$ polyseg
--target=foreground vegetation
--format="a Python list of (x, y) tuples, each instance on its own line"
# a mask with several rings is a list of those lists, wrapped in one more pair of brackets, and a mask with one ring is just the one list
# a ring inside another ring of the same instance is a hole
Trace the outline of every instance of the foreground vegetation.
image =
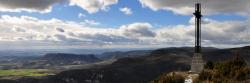
[(212, 83), (250, 83), (250, 67), (248, 67), (246, 62), (241, 58), (238, 55), (237, 57), (231, 60), (229, 60), (221, 62), (215, 62), (217, 63), (211, 62), (207, 62), (204, 69), (199, 75), (199, 76), (195, 81), (195, 83), (200, 83), (206, 81), (210, 81)]
[(185, 79), (185, 73), (177, 73), (174, 72), (170, 73), (165, 73), (160, 76), (156, 79), (148, 83), (184, 83)]
[(10, 70), (0, 70), (0, 79), (6, 79), (14, 77), (38, 77), (51, 75), (51, 73), (48, 73), (51, 71), (44, 69), (12, 69)]
[[(220, 62), (207, 62), (207, 64), (205, 64), (203, 71), (200, 73), (198, 77), (193, 80), (194, 83), (208, 83), (206, 82), (213, 83), (250, 83), (250, 68), (244, 60), (238, 56), (233, 59)], [(188, 76), (184, 73), (178, 73), (180, 74), (174, 73), (167, 73), (163, 74), (154, 80), (149, 83), (184, 83), (185, 79)]]

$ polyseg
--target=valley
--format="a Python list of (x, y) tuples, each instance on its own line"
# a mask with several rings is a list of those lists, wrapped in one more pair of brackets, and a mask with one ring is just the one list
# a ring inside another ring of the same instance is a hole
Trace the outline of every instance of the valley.
[[(9, 73), (3, 73), (1, 77), (4, 78), (12, 78), (0, 80), (0, 83), (146, 83), (151, 81), (163, 73), (174, 72), (186, 72), (190, 70), (190, 66), (194, 48), (190, 47), (182, 47), (176, 48), (172, 48), (164, 48), (153, 50), (146, 50), (142, 51), (140, 50), (136, 51), (118, 52), (109, 52), (98, 55), (92, 54), (76, 54), (54, 53), (49, 53), (39, 57), (6, 57), (6, 59), (1, 58), (1, 64), (3, 72), (11, 72)], [(234, 57), (235, 53), (240, 53), (240, 56), (244, 58), (249, 65), (250, 58), (249, 55), (250, 51), (250, 47), (247, 46), (245, 47), (222, 49), (208, 47), (204, 47), (203, 56), (206, 61), (218, 62), (226, 60)], [(17, 73), (13, 75), (11, 74), (16, 72), (23, 71), (26, 73)]]
[(37, 78), (54, 75), (60, 73), (60, 72), (75, 69), (86, 69), (97, 68), (102, 66), (109, 65), (116, 61), (120, 58), (128, 57), (132, 57), (143, 56), (150, 52), (151, 51), (143, 51), (140, 50), (136, 51), (131, 51), (123, 52), (119, 51), (109, 52), (105, 52), (102, 54), (81, 54), (61, 53), (48, 53), (41, 56), (0, 56), (0, 79), (5, 80), (3, 79), (14, 80), (19, 79), (25, 77), (33, 77)]

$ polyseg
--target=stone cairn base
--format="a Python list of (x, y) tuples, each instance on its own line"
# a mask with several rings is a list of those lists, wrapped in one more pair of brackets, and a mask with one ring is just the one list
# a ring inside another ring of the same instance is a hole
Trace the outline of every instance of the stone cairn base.
[(191, 70), (190, 71), (194, 73), (199, 73), (203, 70), (205, 62), (203, 61), (202, 54), (198, 53), (194, 53), (194, 55), (192, 59), (191, 68)]

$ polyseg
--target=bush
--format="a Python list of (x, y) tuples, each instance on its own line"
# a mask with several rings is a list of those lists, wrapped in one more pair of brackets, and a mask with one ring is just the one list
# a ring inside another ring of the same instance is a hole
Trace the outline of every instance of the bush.
[(209, 80), (216, 83), (221, 83), (221, 82), (225, 83), (230, 82), (236, 82), (245, 81), (249, 79), (250, 79), (250, 70), (247, 66), (246, 62), (241, 58), (238, 57), (231, 60), (220, 62), (215, 63), (211, 62), (209, 62), (204, 66), (204, 70), (200, 73), (198, 78), (197, 81), (205, 81)]
[(173, 73), (171, 74), (164, 74), (159, 77), (157, 77), (159, 78), (155, 80), (150, 82), (151, 83), (184, 83), (185, 79), (183, 75)]
[(207, 69), (213, 69), (214, 67), (214, 63), (210, 61), (209, 61), (205, 64), (204, 68)]

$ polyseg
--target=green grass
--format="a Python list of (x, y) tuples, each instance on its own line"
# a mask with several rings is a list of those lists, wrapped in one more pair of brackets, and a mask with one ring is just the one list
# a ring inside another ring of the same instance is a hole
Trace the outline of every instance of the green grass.
[(22, 77), (26, 76), (30, 77), (34, 77), (47, 76), (52, 74), (48, 72), (50, 72), (51, 71), (44, 69), (14, 69), (10, 70), (0, 70), (0, 75), (1, 77), (8, 76), (22, 76)]

